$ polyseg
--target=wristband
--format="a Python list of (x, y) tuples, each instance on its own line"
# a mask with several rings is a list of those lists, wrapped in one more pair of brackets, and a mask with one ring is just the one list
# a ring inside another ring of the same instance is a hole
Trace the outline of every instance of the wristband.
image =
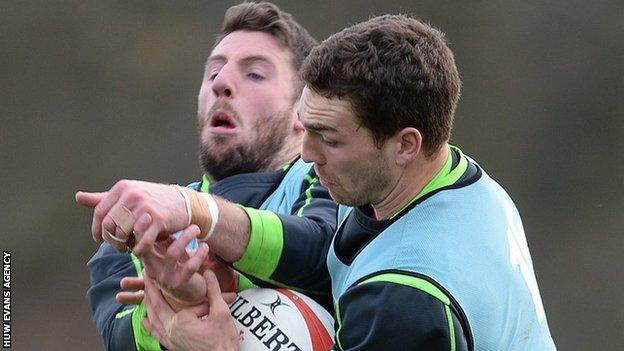
[(213, 235), (219, 216), (219, 209), (217, 204), (212, 195), (198, 192), (188, 188), (179, 187), (179, 189), (185, 193), (189, 200), (189, 212), (191, 215), (191, 224), (195, 224), (199, 226), (201, 235), (197, 239), (201, 241), (205, 241)]
[(204, 198), (208, 204), (208, 207), (212, 220), (210, 228), (206, 235), (198, 240), (203, 241), (207, 241), (214, 233), (215, 228), (219, 218), (219, 209), (214, 197), (210, 194), (204, 193), (199, 194), (204, 197)]
[(174, 186), (182, 196), (184, 199), (185, 204), (186, 208), (186, 212), (188, 217), (187, 227), (191, 225), (192, 214), (192, 210), (190, 200), (186, 192), (177, 184), (176, 184), (172, 186)]

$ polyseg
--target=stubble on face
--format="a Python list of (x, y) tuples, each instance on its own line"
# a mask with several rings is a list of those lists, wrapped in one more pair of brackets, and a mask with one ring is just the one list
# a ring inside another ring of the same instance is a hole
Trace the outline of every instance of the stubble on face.
[(328, 187), (330, 195), (335, 202), (349, 206), (361, 206), (378, 203), (385, 196), (392, 181), (388, 165), (381, 152), (375, 152), (372, 156), (364, 157), (357, 157), (354, 164), (344, 167), (344, 172), (337, 177), (339, 183)]
[[(205, 173), (209, 175), (212, 180), (217, 181), (236, 174), (249, 173), (268, 171), (278, 156), (282, 154), (287, 146), (287, 140), (290, 130), (290, 111), (281, 111), (268, 116), (264, 116), (255, 120), (252, 125), (244, 126), (240, 124), (242, 120), (230, 104), (224, 102), (213, 105), (205, 118), (198, 117), (198, 129), (200, 137), (199, 153), (200, 163)], [(217, 109), (225, 110), (238, 122), (243, 131), (242, 135), (219, 135), (211, 134), (207, 137), (203, 136), (202, 132), (206, 124)]]

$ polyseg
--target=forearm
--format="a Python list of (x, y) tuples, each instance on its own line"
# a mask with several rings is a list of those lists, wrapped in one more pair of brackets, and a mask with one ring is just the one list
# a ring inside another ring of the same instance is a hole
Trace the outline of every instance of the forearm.
[(240, 259), (245, 251), (249, 242), (251, 227), (250, 219), (245, 211), (238, 205), (221, 198), (214, 196), (215, 200), (219, 208), (219, 218), (215, 228), (214, 235), (207, 241), (212, 252), (230, 264)]

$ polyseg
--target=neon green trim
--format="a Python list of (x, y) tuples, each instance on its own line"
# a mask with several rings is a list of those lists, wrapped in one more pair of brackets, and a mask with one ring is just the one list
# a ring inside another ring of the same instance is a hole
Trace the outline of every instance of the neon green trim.
[[(275, 286), (294, 290), (306, 294), (319, 294), (319, 292), (301, 289), (287, 285), (269, 278), (276, 268), (283, 249), (283, 228), (278, 216), (272, 212), (248, 208), (241, 205), (236, 205), (245, 211), (250, 219), (251, 227), (250, 239), (245, 252), (239, 261), (232, 263), (236, 269), (257, 279)], [(247, 282), (242, 281), (243, 287), (247, 288)], [(239, 276), (239, 283), (241, 283), (241, 279)], [(239, 291), (244, 290), (239, 287)]]
[[(394, 217), (401, 213), (407, 207), (420, 198), (433, 191), (453, 184), (459, 180), (466, 170), (468, 166), (467, 160), (459, 148), (449, 145), (449, 153), (445, 162), (442, 168), (425, 186), (416, 196), (405, 205), (391, 215), (390, 218)], [(452, 162), (452, 158), (451, 153), (454, 149), (459, 155), (459, 163), (455, 168), (451, 170)]]
[(339, 302), (337, 301), (336, 300), (335, 307), (336, 323), (338, 324), (338, 328), (336, 329), (335, 338), (336, 343), (339, 349), (339, 350), (343, 350), (343, 348), (340, 341), (339, 334), (341, 331), (342, 327), (342, 323), (339, 306)]
[(210, 181), (207, 176), (207, 175), (204, 174), (202, 177), (200, 192), (205, 193), (209, 193), (210, 187)]
[(134, 266), (137, 273), (137, 277), (141, 278), (142, 276), (142, 265), (138, 257), (132, 253), (130, 255)]
[(359, 283), (358, 286), (361, 285), (374, 282), (388, 282), (407, 286), (418, 289), (425, 292), (439, 300), (446, 305), (450, 305), (450, 298), (440, 289), (430, 282), (424, 279), (407, 275), (395, 273), (384, 273), (365, 280)]
[(257, 288), (260, 287), (253, 283), (250, 279), (243, 275), (244, 274), (239, 273), (238, 275), (237, 292), (241, 292), (241, 291), (253, 288)]
[(302, 217), (304, 208), (309, 205), (312, 199), (312, 196), (311, 191), (314, 185), (318, 182), (318, 178), (316, 178), (310, 177), (307, 173), (304, 177), (304, 179), (308, 182), (309, 186), (305, 191), (306, 199), (303, 206), (298, 210), (297, 215), (298, 217)]
[(137, 306), (133, 306), (133, 307), (124, 310), (120, 312), (115, 315), (115, 319), (120, 319), (124, 317), (129, 314), (130, 314), (135, 310)]
[[(133, 308), (121, 312), (116, 315), (116, 318), (121, 318), (128, 314), (132, 313), (132, 329), (134, 336), (135, 344), (137, 351), (159, 351), (161, 350), (159, 342), (147, 332), (142, 325), (141, 321), (147, 314), (144, 304), (142, 302)], [(131, 253), (131, 258), (138, 277), (142, 277), (142, 266), (140, 261), (137, 256)]]
[(249, 242), (243, 255), (238, 261), (233, 263), (235, 268), (261, 278), (269, 278), (275, 270), (278, 264), (283, 248), (283, 229), (281, 221), (275, 213), (268, 211), (254, 209), (240, 206), (247, 214), (250, 220), (251, 229), (250, 233)]
[(141, 320), (147, 316), (146, 308), (142, 302), (132, 313), (132, 327), (137, 351), (161, 351), (160, 343), (144, 329)]
[(290, 168), (291, 164), (289, 163), (285, 164), (284, 164), (281, 169), (284, 171), (286, 171)]
[(456, 344), (454, 327), (450, 307), (446, 304), (445, 309), (446, 315), (449, 327), (450, 351), (456, 351)]

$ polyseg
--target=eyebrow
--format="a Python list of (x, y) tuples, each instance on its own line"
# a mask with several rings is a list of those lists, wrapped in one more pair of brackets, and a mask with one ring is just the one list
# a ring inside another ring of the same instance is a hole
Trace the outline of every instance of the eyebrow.
[[(253, 56), (248, 56), (244, 58), (240, 61), (240, 64), (247, 66), (257, 62), (269, 64), (269, 65), (273, 66), (273, 63), (266, 56), (262, 55), (251, 55)], [(227, 62), (228, 60), (226, 56), (222, 55), (213, 55), (208, 58), (206, 62), (206, 66), (212, 62)]]
[(303, 122), (304, 128), (311, 131), (316, 132), (322, 132), (326, 131), (333, 132), (339, 132), (335, 128), (325, 125), (317, 123), (307, 123)]
[(304, 127), (307, 130), (315, 132), (324, 132), (322, 131), (339, 132), (336, 128), (318, 123), (316, 122), (306, 122), (302, 121), (300, 116), (299, 111), (296, 112), (298, 120), (301, 121)]
[(227, 60), (227, 58), (225, 56), (221, 55), (214, 55), (207, 58), (206, 65), (207, 66), (212, 62), (226, 62)]

